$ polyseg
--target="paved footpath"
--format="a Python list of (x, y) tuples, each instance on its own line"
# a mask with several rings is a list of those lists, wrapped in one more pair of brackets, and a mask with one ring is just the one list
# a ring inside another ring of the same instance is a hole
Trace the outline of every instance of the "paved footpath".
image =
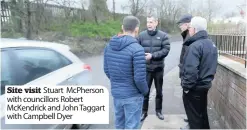
[[(162, 112), (163, 112), (165, 118), (164, 120), (160, 120), (156, 117), (155, 112), (155, 97), (156, 93), (154, 88), (150, 95), (150, 99), (148, 117), (143, 121), (141, 129), (180, 129), (180, 127), (182, 127), (186, 125), (186, 124), (187, 123), (182, 120), (186, 117), (182, 100), (182, 89), (180, 85), (180, 80), (178, 75), (179, 73), (179, 69), (180, 68), (176, 67), (169, 72), (169, 73), (164, 76), (163, 91), (163, 108)], [(215, 115), (214, 111), (210, 108), (208, 110), (210, 124), (212, 129), (219, 129), (220, 127), (218, 122), (217, 121), (217, 117), (211, 115)], [(154, 86), (155, 85), (151, 86), (154, 87)]]

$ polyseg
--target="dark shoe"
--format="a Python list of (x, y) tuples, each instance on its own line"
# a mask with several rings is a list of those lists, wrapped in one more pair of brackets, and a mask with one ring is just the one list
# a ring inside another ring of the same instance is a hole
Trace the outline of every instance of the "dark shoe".
[(141, 117), (141, 122), (145, 120), (145, 118), (149, 115), (147, 113), (143, 113)]
[(184, 122), (188, 122), (188, 119), (184, 119)]
[(156, 116), (161, 120), (164, 120), (164, 117), (162, 113), (160, 112), (156, 112)]

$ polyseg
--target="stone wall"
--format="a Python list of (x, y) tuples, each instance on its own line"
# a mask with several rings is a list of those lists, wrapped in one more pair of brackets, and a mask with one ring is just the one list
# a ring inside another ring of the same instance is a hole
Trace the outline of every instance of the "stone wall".
[(213, 82), (213, 85), (209, 92), (208, 98), (209, 100), (209, 106), (213, 108), (217, 113), (220, 118), (221, 123), (223, 123), (223, 127), (227, 129), (246, 129), (246, 78), (245, 74), (246, 74), (245, 69), (243, 64), (236, 63), (233, 61), (221, 57), (219, 60), (218, 68), (217, 69), (217, 73)]

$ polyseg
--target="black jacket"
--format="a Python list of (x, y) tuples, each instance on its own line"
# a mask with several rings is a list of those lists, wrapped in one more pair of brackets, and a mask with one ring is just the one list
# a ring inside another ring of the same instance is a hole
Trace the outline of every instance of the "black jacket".
[(151, 53), (152, 55), (152, 59), (149, 61), (147, 61), (147, 71), (155, 71), (162, 70), (164, 67), (164, 59), (168, 54), (170, 50), (170, 43), (167, 34), (163, 32), (158, 30), (154, 31), (146, 31), (148, 30), (141, 32), (138, 38), (138, 40), (141, 46), (144, 47), (145, 53)]
[(217, 50), (216, 46), (213, 43), (208, 37), (208, 35), (206, 31), (200, 31), (188, 39), (184, 44), (188, 46), (187, 50), (185, 50), (185, 53), (183, 59), (182, 71), (181, 80), (181, 84), (184, 89), (192, 90), (195, 89), (206, 88), (210, 88), (211, 86), (211, 82), (214, 78), (215, 72), (216, 74), (217, 64), (217, 58), (218, 60)]
[(183, 43), (181, 52), (180, 56), (179, 69), (179, 76), (181, 79), (181, 73), (182, 75), (181, 71), (182, 72), (181, 68), (182, 66), (183, 58), (185, 51), (186, 50), (188, 46), (184, 44), (186, 40), (190, 37), (189, 35), (189, 31), (187, 30), (183, 31), (181, 34), (183, 39)]

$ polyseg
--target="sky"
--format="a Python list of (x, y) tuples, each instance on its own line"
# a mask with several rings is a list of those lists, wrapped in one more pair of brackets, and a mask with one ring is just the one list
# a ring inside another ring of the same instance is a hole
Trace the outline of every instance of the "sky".
[[(235, 11), (235, 12), (239, 12), (239, 9), (236, 7), (244, 3), (246, 3), (246, 0), (215, 0), (220, 7), (221, 7), (219, 11), (218, 12), (216, 17), (220, 17), (224, 15), (225, 13), (229, 13)], [(116, 12), (120, 13), (124, 13), (123, 12), (122, 6), (124, 6), (128, 4), (129, 2), (129, 0), (115, 0), (116, 4)], [(81, 8), (81, 1), (85, 1), (86, 5), (89, 5), (89, 0), (49, 0), (52, 1), (58, 1), (56, 2), (68, 1), (73, 2), (73, 7)], [(194, 4), (193, 2), (192, 7), (196, 7), (201, 6), (201, 4), (203, 0), (186, 0), (189, 1), (194, 1)], [(111, 11), (113, 6), (113, 0), (107, 0), (108, 9)], [(125, 9), (124, 11), (125, 13), (129, 13), (129, 10)], [(174, 2), (178, 0), (173, 0)], [(49, 3), (53, 3), (55, 2), (51, 2)], [(154, 1), (156, 0), (152, 0)]]
[[(218, 5), (222, 6), (221, 7), (219, 14), (220, 15), (222, 15), (228, 12), (235, 11), (233, 10), (238, 10), (237, 6), (243, 4), (241, 3), (245, 3), (247, 1), (245, 0), (216, 0)], [(120, 12), (122, 11), (121, 6), (121, 5), (125, 5), (127, 4), (129, 0), (115, 0), (116, 2), (116, 12)], [(112, 0), (107, 0), (108, 7), (111, 11), (112, 7)], [(199, 6), (197, 5), (202, 2), (199, 1), (203, 1), (201, 0), (194, 0), (195, 2), (196, 3), (191, 6)]]

